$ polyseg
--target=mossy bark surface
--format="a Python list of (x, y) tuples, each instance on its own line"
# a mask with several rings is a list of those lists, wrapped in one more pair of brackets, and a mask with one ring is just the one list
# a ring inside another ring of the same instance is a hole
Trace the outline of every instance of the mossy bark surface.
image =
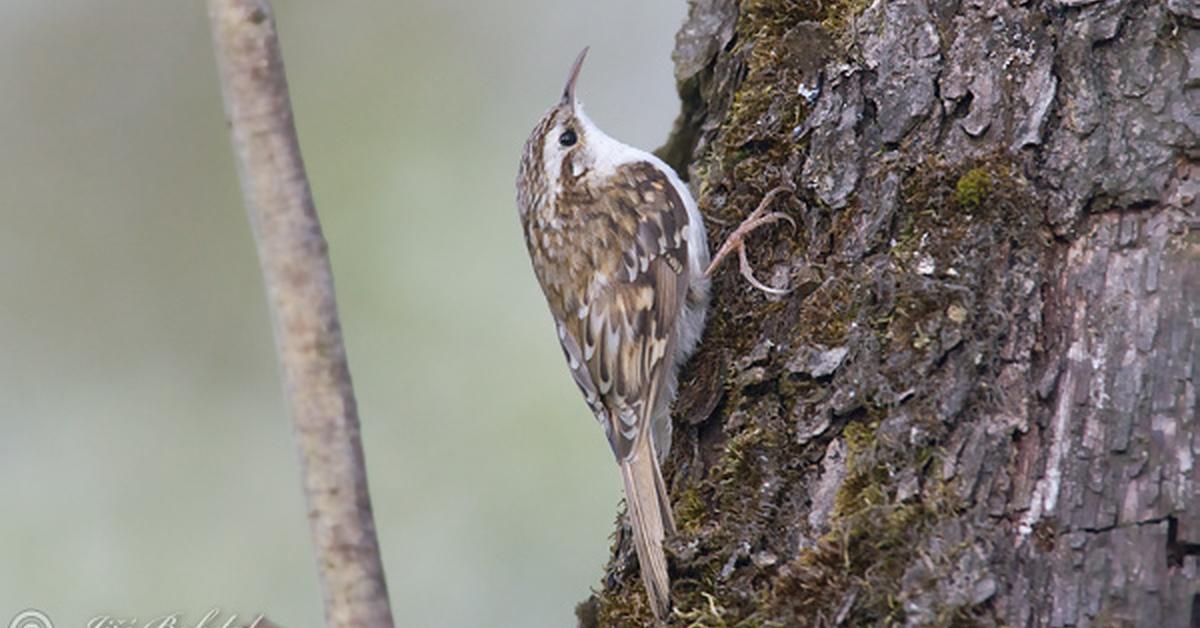
[[(762, 279), (795, 289), (781, 299), (750, 289), (731, 262), (717, 274), (710, 327), (682, 377), (667, 475), (680, 532), (668, 542), (675, 608), (672, 626), (972, 625), (1037, 626), (1134, 625), (1190, 626), (1200, 617), (1200, 476), (1194, 458), (1200, 445), (1196, 395), (1200, 376), (1200, 145), (1200, 4), (1194, 1), (1030, 0), (1026, 2), (694, 0), (677, 40), (675, 67), (684, 110), (661, 155), (688, 176), (716, 246), (770, 188), (790, 182), (798, 193), (775, 204), (796, 219), (752, 236), (749, 255)], [(621, 522), (602, 586), (578, 610), (581, 626), (653, 625)]]

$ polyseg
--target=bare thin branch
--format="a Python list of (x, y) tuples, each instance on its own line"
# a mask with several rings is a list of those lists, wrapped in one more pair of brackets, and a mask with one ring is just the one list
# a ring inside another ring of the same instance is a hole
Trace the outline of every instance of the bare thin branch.
[(301, 461), (304, 487), (324, 598), (327, 626), (387, 628), (393, 625), (368, 490), (356, 406), (339, 323), (327, 248), (313, 203), (296, 136), (284, 68), (269, 4), (266, 0), (209, 0), (208, 5), (223, 92), (240, 179), (260, 258), (288, 404)]

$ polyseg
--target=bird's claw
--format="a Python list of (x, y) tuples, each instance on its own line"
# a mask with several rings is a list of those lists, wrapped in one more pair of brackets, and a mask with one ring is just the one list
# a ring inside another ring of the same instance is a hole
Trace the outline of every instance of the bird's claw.
[(753, 269), (748, 260), (744, 245), (739, 247), (740, 269), (741, 274), (752, 286), (766, 293), (780, 296), (785, 295), (791, 292), (792, 288), (784, 289), (771, 287), (757, 280), (753, 273)]
[(736, 249), (739, 255), (741, 274), (752, 286), (769, 294), (782, 295), (789, 293), (792, 289), (781, 289), (768, 286), (757, 279), (749, 262), (745, 247), (745, 238), (752, 232), (761, 226), (781, 220), (788, 222), (793, 228), (797, 227), (795, 220), (784, 212), (766, 213), (766, 209), (777, 196), (785, 192), (791, 192), (795, 189), (789, 185), (783, 185), (773, 189), (766, 194), (755, 209), (727, 238), (718, 250), (705, 272), (706, 277), (711, 276), (723, 259)]

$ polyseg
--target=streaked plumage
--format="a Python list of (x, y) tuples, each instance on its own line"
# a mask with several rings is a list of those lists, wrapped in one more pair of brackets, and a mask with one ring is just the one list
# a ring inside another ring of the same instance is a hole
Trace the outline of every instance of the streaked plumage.
[(670, 446), (670, 405), (675, 395), (678, 369), (695, 348), (703, 328), (708, 301), (708, 249), (701, 217), (689, 192), (669, 166), (651, 154), (620, 143), (603, 133), (589, 120), (574, 97), (574, 85), (586, 48), (574, 65), (561, 101), (541, 118), (524, 147), (517, 183), (519, 213), (534, 270), (544, 292), (571, 375), (606, 434), (623, 474), (631, 525), (644, 581), (655, 613), (662, 618), (669, 609), (669, 582), (662, 540), (673, 528), (670, 505), (658, 465)]

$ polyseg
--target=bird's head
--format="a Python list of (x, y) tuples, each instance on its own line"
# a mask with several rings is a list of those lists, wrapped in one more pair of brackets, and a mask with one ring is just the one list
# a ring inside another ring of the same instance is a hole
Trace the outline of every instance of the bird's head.
[(576, 96), (576, 85), (582, 65), (589, 49), (584, 47), (571, 66), (560, 100), (544, 114), (532, 131), (525, 145), (518, 174), (518, 203), (522, 214), (534, 207), (553, 200), (563, 188), (574, 184), (594, 170), (598, 162), (604, 159), (605, 148), (613, 141), (596, 127), (586, 115)]

